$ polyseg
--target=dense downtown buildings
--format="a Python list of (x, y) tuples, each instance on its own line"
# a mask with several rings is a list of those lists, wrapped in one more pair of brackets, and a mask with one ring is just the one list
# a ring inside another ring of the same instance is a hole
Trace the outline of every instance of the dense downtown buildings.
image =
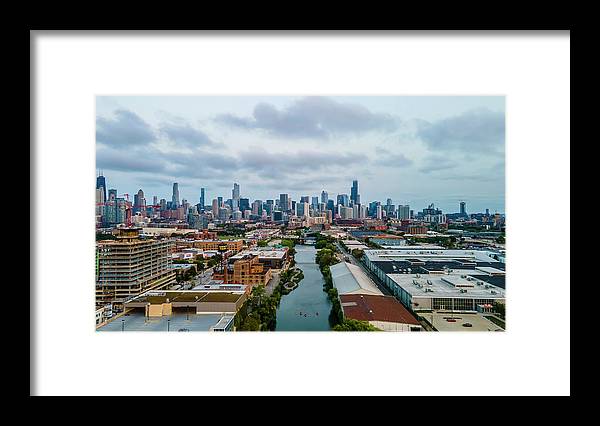
[(295, 198), (285, 191), (265, 200), (248, 198), (239, 183), (233, 183), (230, 198), (219, 196), (206, 200), (206, 187), (199, 188), (197, 205), (181, 198), (179, 183), (173, 182), (170, 201), (137, 189), (131, 201), (129, 195), (108, 187), (106, 176), (96, 177), (96, 322), (98, 330), (160, 330), (164, 329), (229, 331), (236, 329), (233, 319), (257, 287), (273, 292), (283, 274), (294, 270), (294, 250), (290, 256), (290, 247), (314, 243), (315, 236), (337, 243), (335, 263), (329, 268), (342, 319), (362, 321), (385, 331), (474, 330), (502, 330), (503, 317), (495, 316), (500, 304), (505, 305), (505, 216), (499, 213), (467, 213), (467, 201), (457, 200), (457, 213), (444, 212), (433, 203), (414, 211), (408, 203), (395, 204), (392, 198), (361, 201), (358, 179), (352, 181), (348, 193), (332, 194), (325, 189)]

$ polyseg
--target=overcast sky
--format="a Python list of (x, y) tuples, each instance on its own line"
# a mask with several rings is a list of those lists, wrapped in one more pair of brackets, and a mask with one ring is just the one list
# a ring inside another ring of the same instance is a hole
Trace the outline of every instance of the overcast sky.
[(179, 182), (180, 197), (194, 204), (198, 203), (201, 186), (206, 188), (206, 205), (219, 195), (230, 199), (233, 182), (239, 183), (241, 197), (262, 200), (278, 198), (280, 193), (288, 193), (296, 201), (303, 195), (318, 196), (325, 189), (333, 199), (340, 193), (350, 194), (351, 181), (357, 178), (362, 202), (393, 200), (394, 204), (409, 204), (417, 212), (432, 203), (449, 213), (458, 211), (459, 201), (467, 201), (467, 212), (495, 211), (504, 212), (505, 188), (505, 100), (503, 96), (443, 96), (333, 96), (313, 97), (291, 96), (218, 96), (98, 96), (96, 113), (96, 167), (103, 171), (108, 187), (131, 195), (142, 189), (149, 204), (154, 196), (171, 200), (173, 182)]

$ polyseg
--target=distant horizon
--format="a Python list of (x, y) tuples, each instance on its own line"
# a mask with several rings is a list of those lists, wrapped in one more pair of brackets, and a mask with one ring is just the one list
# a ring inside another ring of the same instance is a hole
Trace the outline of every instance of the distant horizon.
[(255, 200), (277, 199), (280, 193), (287, 193), (296, 202), (302, 196), (319, 196), (324, 189), (334, 199), (340, 194), (349, 194), (353, 179), (359, 180), (359, 193), (364, 203), (392, 199), (394, 205), (407, 204), (416, 212), (432, 204), (446, 212), (458, 212), (460, 200), (467, 202), (467, 212), (481, 213), (486, 211), (505, 213), (505, 167), (504, 156), (505, 98), (501, 96), (345, 96), (338, 97), (236, 96), (204, 97), (200, 96), (97, 96), (96, 167), (104, 172), (108, 188), (132, 195), (142, 188), (148, 203), (154, 195), (170, 201), (173, 181), (179, 183), (180, 197), (195, 205), (199, 202), (201, 187), (206, 188), (206, 205), (219, 196), (229, 199), (234, 182), (240, 183), (240, 197)]

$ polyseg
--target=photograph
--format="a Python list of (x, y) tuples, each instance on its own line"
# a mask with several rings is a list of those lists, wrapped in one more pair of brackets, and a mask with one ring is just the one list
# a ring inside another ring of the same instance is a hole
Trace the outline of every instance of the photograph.
[(325, 95), (316, 95), (100, 95), (95, 95), (95, 331), (100, 332), (209, 332), (216, 331), (301, 332), (374, 331), (403, 332), (503, 332), (507, 330), (506, 249), (505, 178), (505, 95)]

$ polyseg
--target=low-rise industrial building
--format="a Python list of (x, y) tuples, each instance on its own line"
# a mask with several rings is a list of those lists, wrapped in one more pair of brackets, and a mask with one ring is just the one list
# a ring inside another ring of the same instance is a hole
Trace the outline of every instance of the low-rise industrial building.
[(359, 266), (344, 262), (341, 262), (334, 265), (330, 266), (330, 270), (332, 278), (333, 286), (337, 289), (338, 295), (355, 294), (380, 295), (383, 294), (376, 285), (365, 273)]
[(340, 302), (344, 317), (357, 320), (367, 321), (372, 325), (383, 331), (421, 331), (422, 327), (417, 319), (399, 302), (393, 296), (360, 294), (345, 294), (340, 296)]
[(125, 303), (125, 309), (132, 309), (136, 308), (143, 309), (146, 317), (154, 317), (167, 316), (178, 310), (185, 312), (192, 312), (196, 314), (213, 313), (226, 313), (235, 314), (245, 301), (247, 296), (245, 290), (235, 291), (206, 291), (202, 290), (168, 291), (150, 291), (133, 298)]
[(413, 311), (432, 310), (485, 312), (491, 311), (494, 302), (505, 303), (505, 264), (490, 257), (492, 252), (468, 250), (441, 250), (422, 247), (418, 248), (386, 250), (365, 250), (364, 262), (366, 266), (380, 281), (404, 306)]

